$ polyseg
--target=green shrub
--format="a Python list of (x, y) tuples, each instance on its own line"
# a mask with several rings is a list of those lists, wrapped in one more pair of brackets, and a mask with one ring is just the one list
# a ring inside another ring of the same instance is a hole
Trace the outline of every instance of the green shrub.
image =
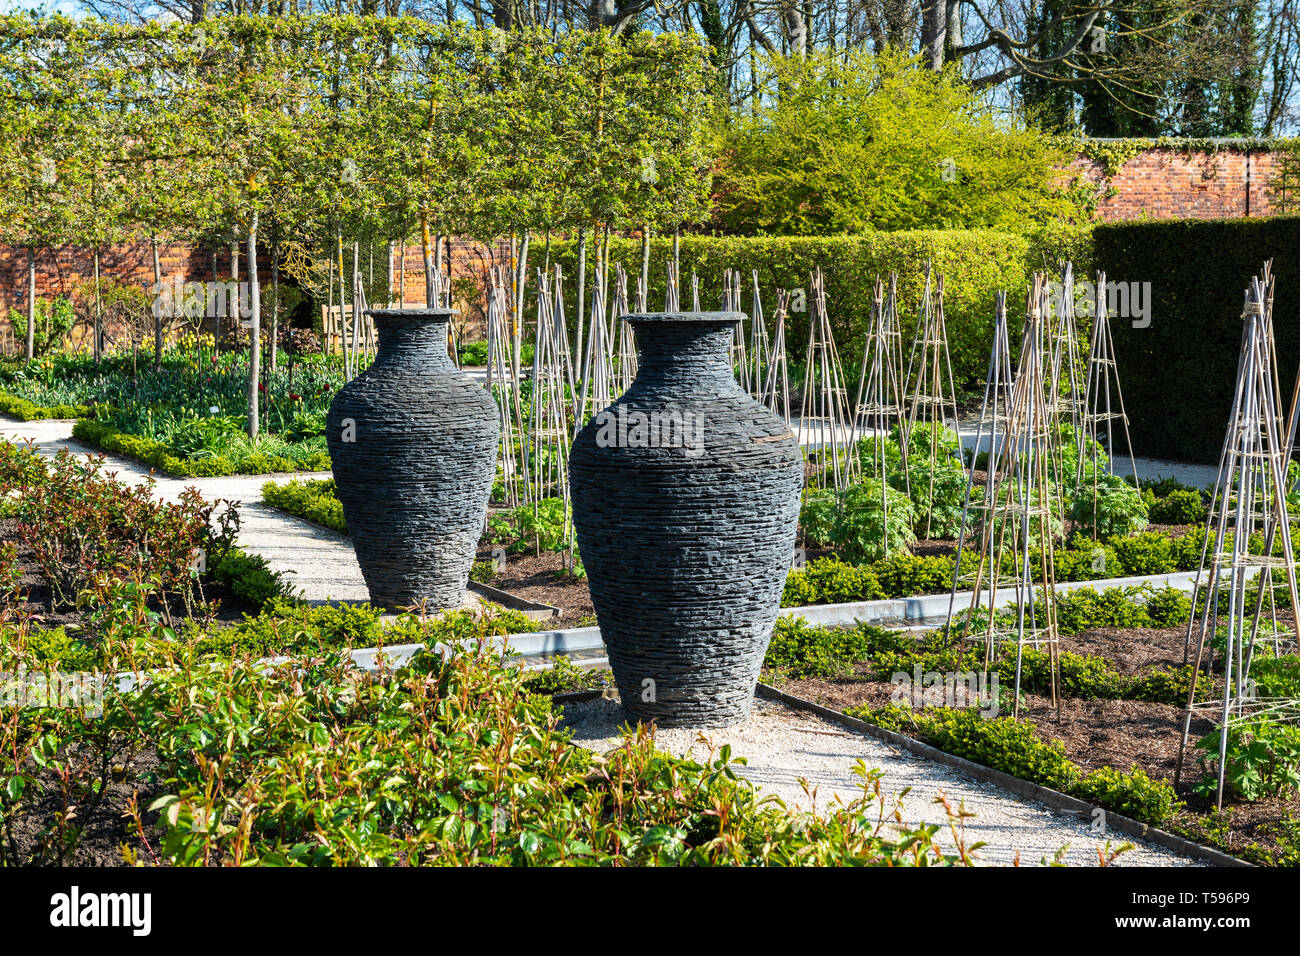
[(902, 597), (916, 594), (941, 593), (951, 589), (954, 570), (954, 559), (948, 555), (919, 556), (904, 552), (891, 556), (876, 565), (874, 570), (886, 597)]
[[(1076, 534), (1072, 538), (1068, 548), (1054, 550), (1054, 566), (1056, 581), (1061, 582), (1087, 581), (1122, 576), (1127, 573), (1115, 548), (1109, 543), (1096, 542)], [(1031, 557), (1031, 563), (1036, 570), (1039, 566), (1040, 558), (1036, 548)]]
[[(1115, 350), (1133, 445), (1150, 457), (1214, 464), (1219, 459), (1235, 386), (1242, 333), (1242, 293), (1248, 281), (1271, 258), (1278, 288), (1300, 287), (1300, 263), (1282, 261), (1278, 251), (1295, 248), (1300, 240), (1300, 218), (1280, 215), (1273, 218), (1153, 220), (1136, 220), (1098, 224), (1093, 231), (1095, 268), (1120, 281), (1152, 280), (1149, 319), (1112, 321)], [(1300, 302), (1277, 299), (1272, 323), (1278, 356), (1300, 355)], [(1283, 361), (1278, 371), (1282, 396), (1293, 394), (1295, 361)]]
[(73, 429), (73, 437), (107, 452), (133, 458), (166, 473), (180, 477), (209, 477), (236, 474), (264, 474), (300, 470), (317, 471), (330, 470), (328, 453), (316, 453), (301, 461), (255, 453), (235, 462), (221, 455), (190, 458), (175, 455), (170, 446), (156, 440), (123, 432), (105, 423), (89, 418), (80, 418)]
[(870, 567), (847, 564), (832, 558), (820, 558), (811, 562), (804, 568), (791, 570), (787, 576), (782, 602), (782, 606), (795, 607), (818, 603), (848, 603), (875, 600), (886, 596)]
[(845, 713), (891, 731), (914, 735), (946, 752), (1016, 777), (1087, 800), (1136, 820), (1160, 827), (1169, 821), (1181, 806), (1169, 782), (1153, 779), (1136, 766), (1126, 773), (1104, 767), (1085, 775), (1078, 766), (1067, 758), (1061, 742), (1041, 740), (1030, 723), (1009, 717), (985, 718), (975, 709), (960, 710), (943, 708), (918, 711), (892, 704), (882, 708), (850, 707)]
[(793, 679), (826, 678), (846, 676), (852, 673), (856, 663), (866, 660), (873, 651), (882, 646), (897, 646), (898, 636), (883, 629), (862, 625), (852, 629), (844, 629), (820, 627), (790, 616), (778, 618), (763, 666), (780, 678)]
[[(909, 228), (933, 224), (1019, 228), (1024, 223), (1076, 217), (1081, 210), (1059, 185), (1060, 145), (1019, 124), (997, 123), (972, 90), (955, 77), (938, 71), (919, 71), (909, 54), (891, 50), (875, 55), (859, 47), (841, 51), (811, 51), (801, 56), (771, 56), (760, 71), (765, 85), (755, 92), (754, 110), (739, 110), (726, 128), (715, 186), (716, 216), (725, 231), (743, 234), (834, 235)], [(946, 157), (953, 175), (940, 175), (935, 165)], [(915, 135), (920, 128), (929, 131), (923, 142)]]
[(1206, 520), (1207, 510), (1200, 492), (1195, 490), (1175, 490), (1163, 497), (1155, 497), (1149, 508), (1150, 521), (1157, 524), (1178, 525), (1200, 524)]
[(947, 752), (1058, 791), (1068, 792), (1080, 776), (1077, 766), (1067, 759), (1063, 745), (1056, 741), (1046, 742), (1037, 737), (1031, 724), (1009, 717), (985, 718), (976, 710), (937, 709), (927, 714), (922, 726), (922, 733), (927, 741)]
[(1179, 805), (1174, 789), (1168, 781), (1152, 779), (1145, 771), (1135, 765), (1127, 772), (1105, 767), (1093, 771), (1080, 779), (1073, 788), (1073, 795), (1092, 802), (1132, 819), (1155, 826), (1162, 826), (1170, 820)]
[(226, 585), (235, 595), (259, 608), (268, 601), (284, 594), (286, 589), (281, 572), (271, 570), (263, 556), (245, 552), (238, 548), (233, 548), (219, 559), (211, 570), (213, 579)]
[(69, 419), (93, 415), (93, 407), (84, 405), (66, 405), (38, 406), (25, 399), (0, 391), (0, 413), (25, 421), (48, 419)]
[(471, 566), (469, 574), (469, 580), (482, 584), (490, 585), (497, 575), (497, 562), (489, 560), (475, 560)]
[(1116, 537), (1108, 539), (1107, 544), (1112, 548), (1125, 575), (1140, 576), (1172, 573), (1180, 569), (1174, 540), (1160, 532), (1143, 532), (1129, 537)]
[(1186, 624), (1191, 616), (1192, 606), (1190, 594), (1173, 587), (1165, 587), (1154, 590), (1146, 605), (1146, 610), (1153, 626), (1159, 628), (1172, 628)]
[(1148, 508), (1140, 493), (1131, 485), (1118, 476), (1106, 474), (1084, 479), (1073, 496), (1068, 515), (1080, 529), (1097, 537), (1109, 537), (1130, 535), (1145, 529), (1148, 519)]
[(264, 503), (298, 517), (302, 518), (347, 535), (347, 527), (341, 503), (336, 497), (334, 479), (320, 480), (294, 480), (281, 484), (266, 482), (261, 488)]
[[(1132, 628), (1152, 626), (1152, 620), (1146, 609), (1145, 599), (1150, 590), (1143, 588), (1108, 588), (1100, 592), (1090, 588), (1076, 588), (1057, 596), (1056, 609), (1058, 626), (1061, 634), (1065, 635), (1103, 628)], [(1045, 615), (1047, 609), (1039, 603), (1039, 615)], [(1137, 597), (1145, 598), (1138, 602)]]

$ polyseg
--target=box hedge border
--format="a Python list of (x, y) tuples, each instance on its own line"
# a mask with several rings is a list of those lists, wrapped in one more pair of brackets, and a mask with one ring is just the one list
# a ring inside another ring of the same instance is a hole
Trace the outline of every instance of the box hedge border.
[(224, 456), (214, 456), (200, 459), (179, 457), (173, 454), (166, 445), (155, 440), (122, 432), (104, 423), (88, 418), (80, 418), (73, 429), (73, 438), (106, 452), (131, 458), (171, 475), (184, 478), (225, 476), (239, 474), (252, 475), (328, 471), (331, 465), (327, 454), (322, 453), (312, 458), (307, 468), (301, 468), (294, 462), (283, 457), (254, 454), (237, 463)]

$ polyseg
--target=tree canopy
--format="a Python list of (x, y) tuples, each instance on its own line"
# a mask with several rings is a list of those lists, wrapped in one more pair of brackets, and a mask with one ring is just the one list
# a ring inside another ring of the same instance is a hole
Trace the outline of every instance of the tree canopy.
[(887, 51), (877, 56), (859, 51), (837, 55), (822, 53), (770, 59), (770, 90), (750, 116), (741, 116), (723, 135), (723, 151), (716, 177), (718, 220), (727, 231), (743, 234), (821, 235), (936, 226), (1020, 228), (1075, 211), (1059, 185), (1058, 165), (1067, 158), (1040, 135), (999, 118), (951, 71), (919, 71), (913, 58)]

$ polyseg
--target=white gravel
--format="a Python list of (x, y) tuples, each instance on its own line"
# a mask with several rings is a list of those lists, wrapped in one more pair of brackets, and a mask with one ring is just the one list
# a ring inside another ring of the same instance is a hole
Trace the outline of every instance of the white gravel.
[[(749, 720), (727, 729), (670, 728), (657, 730), (656, 745), (675, 756), (708, 757), (708, 745), (700, 741), (701, 734), (715, 745), (730, 744), (735, 755), (747, 758), (747, 766), (738, 770), (763, 793), (777, 796), (789, 806), (808, 811), (823, 810), (837, 799), (846, 802), (861, 795), (861, 787), (851, 771), (858, 760), (885, 773), (881, 784), (890, 797), (909, 789), (903, 799), (904, 822), (943, 824), (940, 841), (950, 851), (954, 844), (943, 805), (933, 802), (940, 796), (976, 815), (964, 823), (965, 844), (986, 843), (975, 855), (982, 865), (1037, 864), (1065, 848), (1063, 861), (1071, 865), (1098, 865), (1098, 853), (1106, 848), (1107, 836), (1091, 832), (1092, 819), (1057, 811), (842, 726), (773, 701), (757, 699)], [(566, 723), (573, 732), (575, 742), (599, 753), (619, 746), (621, 726), (629, 719), (617, 700), (604, 698), (565, 706)], [(1201, 862), (1114, 832), (1109, 837), (1112, 849), (1127, 842), (1135, 845), (1115, 860), (1117, 866), (1196, 866)], [(806, 779), (810, 793), (799, 782)]]

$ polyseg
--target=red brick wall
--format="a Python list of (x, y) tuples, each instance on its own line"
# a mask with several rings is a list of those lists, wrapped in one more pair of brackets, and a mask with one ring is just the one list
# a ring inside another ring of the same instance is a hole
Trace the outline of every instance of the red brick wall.
[(1223, 150), (1216, 153), (1186, 153), (1173, 149), (1151, 149), (1131, 158), (1107, 183), (1102, 164), (1081, 156), (1072, 164), (1070, 171), (1097, 185), (1103, 192), (1097, 215), (1103, 222), (1140, 218), (1227, 218), (1271, 215), (1268, 185), (1275, 172), (1277, 157), (1269, 152), (1242, 152)]
[[(510, 274), (510, 246), (508, 240), (491, 246), (469, 240), (455, 239), (443, 254), (450, 259), (452, 279), (471, 277), (476, 292), (454, 304), (463, 311), (465, 330), (471, 339), (481, 335), (484, 319), (480, 298), (491, 266), (500, 265), (504, 274)], [(37, 298), (74, 295), (81, 286), (93, 280), (93, 255), (89, 249), (69, 246), (37, 251)], [(225, 280), (231, 275), (231, 247), (217, 247), (214, 273), (213, 249), (178, 241), (160, 243), (159, 260), (164, 282), (170, 283), (178, 274), (182, 282)], [(15, 347), (8, 315), (10, 309), (25, 309), (28, 280), (28, 253), (25, 248), (0, 245), (0, 351), (12, 353)], [(100, 252), (100, 276), (141, 286), (153, 286), (154, 280), (151, 246), (146, 240), (107, 247)], [(425, 289), (422, 253), (418, 242), (407, 245), (404, 281), (407, 305), (423, 304)], [(263, 282), (269, 282), (271, 267), (269, 249), (259, 249), (259, 275)], [(401, 246), (396, 246), (393, 253), (392, 267), (394, 286), (402, 279)], [(246, 276), (247, 258), (241, 254), (239, 264), (241, 277)], [(382, 274), (383, 261), (375, 262), (376, 279)], [(74, 340), (85, 331), (76, 330)]]

